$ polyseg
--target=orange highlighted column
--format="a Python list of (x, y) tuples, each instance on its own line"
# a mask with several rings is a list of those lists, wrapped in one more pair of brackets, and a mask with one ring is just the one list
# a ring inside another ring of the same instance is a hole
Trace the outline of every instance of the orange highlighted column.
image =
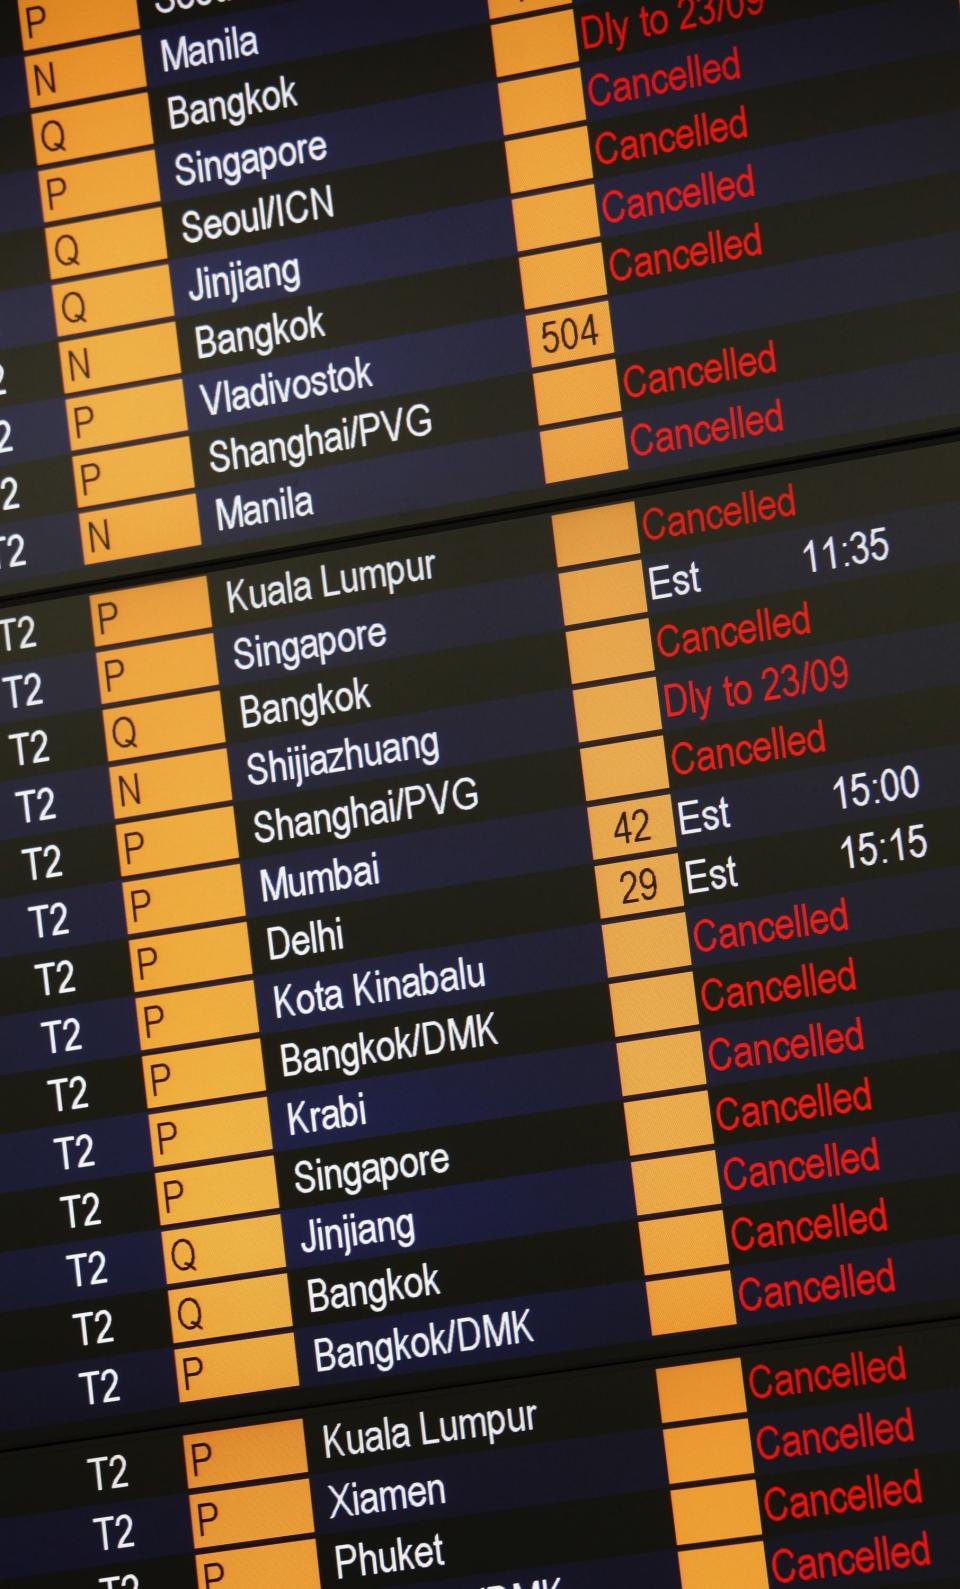
[(657, 1369), (657, 1381), (682, 1589), (768, 1589), (769, 1584), (750, 1429), (747, 1417), (742, 1365), (740, 1358)]
[(185, 1402), (287, 1387), (299, 1381), (262, 1052), (208, 589), (204, 578), (94, 595), (90, 604), (148, 1114), (179, 1396)]
[(569, 2), (531, 10), (522, 0), (488, 0), (509, 183), (511, 195), (545, 482), (552, 483), (627, 469), (628, 461), (588, 129), (580, 74), (576, 16)]
[(300, 1419), (235, 1428), (223, 1428), (185, 1436), (183, 1442), (198, 1589), (261, 1589), (265, 1585), (282, 1584), (287, 1589), (321, 1589), (304, 1427)]
[(654, 1335), (734, 1324), (734, 1300), (681, 877), (634, 504), (629, 502), (553, 516), (554, 541), (605, 955), (651, 1329)]
[(83, 558), (89, 564), (199, 545), (201, 539), (156, 158), (136, 0), (103, 0), (97, 6), (77, 0), (18, 0), (36, 161), (59, 346)]

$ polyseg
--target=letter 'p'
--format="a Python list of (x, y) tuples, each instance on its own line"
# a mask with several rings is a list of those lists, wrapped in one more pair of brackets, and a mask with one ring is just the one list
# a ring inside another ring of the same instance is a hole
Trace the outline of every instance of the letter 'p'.
[(212, 1525), (219, 1515), (219, 1507), (214, 1501), (202, 1501), (197, 1504), (196, 1517), (199, 1533), (202, 1538), (206, 1532), (208, 1525)]
[(52, 214), (57, 201), (67, 192), (67, 183), (62, 176), (46, 176), (45, 181), (47, 210)]
[(171, 1120), (154, 1120), (154, 1127), (157, 1154), (161, 1157), (165, 1154), (168, 1145), (176, 1139), (179, 1133), (175, 1122)]
[(25, 7), (24, 18), (27, 37), (32, 40), (34, 34), (46, 21), (46, 9), (44, 5), (38, 4), (31, 4)]
[(144, 1004), (142, 1008), (143, 1024), (147, 1039), (152, 1035), (154, 1028), (159, 1026), (165, 1019), (164, 1007), (157, 1004)]
[(203, 1361), (200, 1357), (193, 1355), (181, 1357), (180, 1364), (182, 1372), (184, 1392), (189, 1392), (191, 1388), (191, 1382), (202, 1375), (204, 1367)]
[(149, 1070), (151, 1095), (155, 1098), (159, 1096), (159, 1087), (170, 1081), (171, 1071), (169, 1064), (162, 1062), (150, 1063)]
[(126, 665), (120, 657), (106, 657), (103, 662), (103, 676), (107, 694), (111, 693), (115, 682), (121, 678), (126, 673)]
[(194, 1477), (199, 1476), (202, 1466), (211, 1460), (213, 1455), (212, 1448), (206, 1440), (192, 1440), (189, 1446), (189, 1458), (192, 1472)]
[(99, 599), (94, 603), (96, 614), (98, 631), (101, 635), (105, 633), (108, 624), (116, 620), (119, 614), (119, 610), (115, 602), (109, 599)]
[(158, 962), (159, 957), (157, 951), (153, 946), (149, 945), (137, 945), (135, 952), (138, 978), (141, 982), (145, 980), (148, 972), (152, 970)]

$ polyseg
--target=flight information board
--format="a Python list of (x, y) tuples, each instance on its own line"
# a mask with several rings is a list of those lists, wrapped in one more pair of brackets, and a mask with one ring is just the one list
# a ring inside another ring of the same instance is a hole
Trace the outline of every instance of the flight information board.
[(615, 1358), (946, 1315), (957, 1305), (958, 1208), (954, 958), (957, 847), (956, 443), (419, 535), (13, 605), (1, 617), (2, 1018), (2, 1439), (181, 1418), (240, 1396), (254, 1410)]
[(171, 0), (23, 0), (5, 5), (0, 38), (0, 572), (9, 586), (48, 585), (91, 571), (127, 573), (357, 530), (447, 518), (713, 470), (947, 430), (960, 419), (958, 104), (960, 16), (951, 0), (669, 0), (658, 6), (559, 4), (546, 0), (369, 0), (353, 5)]
[(960, 1578), (960, 1533), (954, 1504), (958, 1438), (957, 1325), (838, 1337), (719, 1356), (537, 1378), (307, 1412), (299, 1417), (47, 1447), (0, 1459), (0, 1580), (16, 1589), (164, 1589), (398, 1583), (453, 1589), (769, 1589), (780, 1584), (835, 1582), (949, 1586)]
[(957, 957), (960, 598), (960, 10), (954, 0), (353, 0), (0, 0), (0, 1589), (772, 1589), (778, 1585), (958, 1585), (960, 1202)]

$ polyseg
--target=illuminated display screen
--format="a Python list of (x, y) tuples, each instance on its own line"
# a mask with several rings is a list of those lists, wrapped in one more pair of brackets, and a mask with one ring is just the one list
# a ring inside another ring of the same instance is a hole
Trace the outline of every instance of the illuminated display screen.
[(0, 1460), (4, 1494), (0, 1530), (8, 1576), (19, 1586), (76, 1585), (109, 1581), (104, 1562), (147, 1585), (283, 1584), (309, 1589), (332, 1583), (386, 1582), (625, 1589), (639, 1581), (660, 1589), (823, 1582), (952, 1583), (960, 1572), (953, 1478), (958, 1457), (955, 1325), (839, 1337), (730, 1355), (527, 1379), (418, 1397), (403, 1396), (271, 1421), (47, 1447)]
[(397, 525), (869, 441), (940, 431), (958, 422), (958, 16), (949, 0), (894, 1), (831, 5), (801, 0), (680, 0), (642, 9), (452, 0), (317, 7), (315, 0), (188, 7), (121, 0), (35, 9), (8, 5), (2, 193), (5, 399), (12, 451), (0, 488), (9, 578), (46, 581), (135, 557), (183, 561), (365, 526)]
[(956, 184), (960, 26), (952, 3), (685, 0), (632, 8), (520, 0), (246, 4), (241, 0), (18, 0), (1, 18), (0, 305), (0, 1582), (25, 1589), (330, 1589), (331, 1584), (435, 1584), (440, 1589), (769, 1589), (778, 1583), (956, 1584), (960, 1571), (955, 1499), (958, 1132), (956, 937), (958, 363)]

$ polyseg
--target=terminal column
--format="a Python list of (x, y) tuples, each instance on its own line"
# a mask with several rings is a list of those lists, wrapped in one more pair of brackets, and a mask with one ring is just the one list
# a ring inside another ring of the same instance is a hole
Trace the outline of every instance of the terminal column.
[(199, 545), (201, 538), (159, 184), (136, 0), (18, 0), (29, 97), (64, 391), (83, 559), (89, 564)]
[(580, 70), (575, 11), (570, 4), (549, 5), (549, 0), (489, 0), (493, 46), (531, 361), (545, 482), (552, 483), (626, 469), (628, 461), (588, 130)]
[(186, 1436), (183, 1441), (196, 1565), (198, 1589), (259, 1589), (282, 1585), (284, 1589), (321, 1589), (304, 1426), (300, 1419), (236, 1428), (223, 1428)]
[(769, 1581), (762, 1535), (762, 1525), (741, 1359), (729, 1359), (657, 1369), (657, 1382), (682, 1589), (768, 1589)]
[(190, 1401), (296, 1385), (298, 1376), (271, 1129), (214, 642), (207, 580), (196, 578), (96, 595), (90, 599), (133, 981), (180, 1399)]
[(735, 1324), (736, 1315), (682, 886), (634, 503), (624, 503), (553, 516), (554, 541), (601, 922), (652, 1334), (656, 1335)]

